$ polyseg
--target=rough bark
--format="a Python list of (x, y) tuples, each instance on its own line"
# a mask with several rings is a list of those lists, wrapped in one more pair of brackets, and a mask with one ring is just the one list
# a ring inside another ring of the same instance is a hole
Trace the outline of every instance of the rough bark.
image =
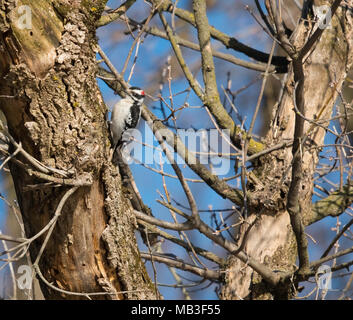
[[(252, 204), (253, 215), (248, 218), (250, 226), (244, 225), (240, 238), (246, 252), (277, 271), (294, 271), (297, 254), (297, 248), (286, 206), (291, 176), (292, 156), (291, 147), (265, 156), (260, 159), (259, 167), (254, 172), (261, 184), (257, 185), (253, 183), (249, 185), (255, 199)], [(314, 46), (314, 50), (305, 61), (304, 66), (305, 81), (304, 83), (305, 117), (311, 119), (318, 117), (322, 120), (330, 117), (336, 99), (353, 59), (353, 28), (351, 12), (340, 7), (333, 18), (331, 29), (326, 29), (320, 39)], [(229, 260), (229, 264), (225, 285), (222, 292), (224, 299), (237, 299), (241, 298), (258, 299), (271, 299), (275, 298), (286, 299), (293, 297), (293, 284), (289, 282), (275, 288), (270, 287), (262, 281), (261, 277), (249, 267), (232, 256)], [(316, 126), (312, 129), (312, 124), (306, 121), (304, 132), (308, 133), (309, 137), (302, 151), (302, 160), (301, 187), (299, 193), (299, 201), (301, 220), (305, 226), (310, 219), (310, 215), (312, 203), (313, 177), (318, 160), (319, 148), (314, 147), (322, 145), (325, 134), (325, 130)], [(266, 137), (267, 145), (273, 145), (281, 141), (293, 139), (294, 135), (295, 114), (294, 109), (294, 69), (290, 68), (284, 94), (279, 104), (279, 108), (273, 118), (271, 127)], [(300, 49), (308, 37), (309, 30), (308, 25), (301, 23), (291, 38), (297, 48)], [(348, 1), (351, 7), (353, 1)]]
[[(75, 292), (109, 292), (110, 294), (91, 298), (142, 299), (155, 298), (155, 291), (141, 260), (134, 234), (136, 223), (130, 204), (122, 192), (119, 172), (108, 161), (110, 146), (105, 119), (107, 109), (102, 99), (95, 77), (97, 69), (95, 55), (96, 38), (95, 33), (95, 24), (105, 5), (106, 0), (58, 0), (54, 1), (2, 0), (0, 4), (0, 94), (14, 97), (0, 100), (0, 106), (6, 117), (9, 130), (17, 142), (21, 142), (26, 151), (47, 166), (69, 172), (69, 178), (87, 177), (92, 185), (81, 187), (68, 198), (39, 262), (39, 267), (45, 279), (60, 289)], [(28, 238), (45, 228), (69, 186), (47, 187), (40, 186), (44, 181), (28, 174), (25, 170), (15, 164), (11, 164), (11, 171)], [(30, 6), (32, 13), (32, 29), (23, 29), (18, 25), (20, 15), (18, 8), (22, 5)], [(45, 298), (83, 298), (58, 292), (41, 283)], [(30, 251), (33, 261), (37, 258), (44, 236), (31, 243)], [(131, 290), (125, 294), (111, 294), (122, 290)], [(24, 163), (28, 163), (23, 156), (18, 156)], [(38, 184), (33, 188), (26, 187)]]

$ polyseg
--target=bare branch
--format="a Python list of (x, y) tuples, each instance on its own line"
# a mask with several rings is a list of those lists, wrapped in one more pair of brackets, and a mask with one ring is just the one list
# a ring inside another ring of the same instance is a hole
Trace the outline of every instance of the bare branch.
[(344, 212), (353, 202), (353, 186), (349, 184), (343, 186), (342, 191), (338, 190), (334, 191), (327, 197), (323, 199), (316, 201), (311, 208), (311, 212), (310, 219), (307, 223), (309, 225), (314, 223), (328, 216), (336, 217)]
[[(216, 58), (226, 61), (245, 68), (257, 71), (264, 72), (266, 69), (266, 65), (262, 63), (258, 63), (246, 61), (233, 56), (234, 55), (224, 53), (216, 50), (212, 48), (212, 55)], [(178, 45), (191, 49), (191, 50), (200, 51), (200, 46), (198, 44), (175, 35), (173, 35)], [(168, 40), (169, 39), (166, 33), (165, 33), (156, 27), (150, 27), (145, 30), (146, 33)], [(279, 68), (275, 66), (271, 66), (269, 72), (273, 72), (282, 73), (284, 68)], [(131, 20), (128, 21), (134, 25), (139, 25), (138, 23)]]
[(186, 230), (190, 230), (194, 228), (194, 226), (192, 222), (188, 221), (184, 223), (172, 223), (155, 218), (147, 215), (143, 213), (136, 210), (134, 210), (134, 215), (135, 213), (136, 218), (149, 223), (155, 225), (168, 229), (179, 231)]
[(97, 27), (101, 27), (106, 25), (118, 19), (121, 15), (125, 14), (130, 7), (137, 1), (135, 0), (127, 0), (121, 5), (117, 8), (118, 9), (113, 10), (106, 15), (101, 16), (101, 18), (97, 21), (96, 25)]
[[(173, 259), (165, 255), (153, 254), (153, 260), (157, 262), (163, 263), (170, 266), (186, 271), (193, 273), (206, 279), (215, 280), (219, 280), (221, 279), (221, 275), (219, 271), (215, 271), (208, 269), (203, 269), (196, 266), (191, 265), (182, 260), (178, 259)], [(141, 257), (147, 260), (151, 260), (152, 259), (150, 254), (141, 252)]]
[[(186, 242), (171, 235), (170, 234), (159, 229), (153, 225), (148, 223), (142, 222), (143, 225), (154, 233), (176, 244), (181, 246), (185, 249), (189, 251), (191, 251), (190, 245)], [(196, 253), (205, 258), (211, 261), (216, 263), (221, 266), (225, 265), (226, 261), (213, 253), (204, 249), (194, 245), (193, 247)]]
[[(215, 39), (221, 42), (226, 48), (230, 48), (243, 53), (252, 58), (258, 61), (262, 62), (267, 63), (269, 55), (243, 44), (233, 37), (231, 37), (211, 26), (210, 30), (211, 36)], [(194, 26), (195, 26), (195, 18), (192, 12), (179, 8), (174, 8), (173, 3), (169, 0), (164, 0), (161, 8), (163, 11), (167, 11), (171, 13), (174, 11), (176, 16)], [(276, 56), (272, 58), (272, 63), (277, 66), (281, 66), (283, 72), (287, 72), (287, 66), (289, 63), (286, 58), (287, 57)], [(158, 2), (161, 0), (149, 0), (152, 2)]]

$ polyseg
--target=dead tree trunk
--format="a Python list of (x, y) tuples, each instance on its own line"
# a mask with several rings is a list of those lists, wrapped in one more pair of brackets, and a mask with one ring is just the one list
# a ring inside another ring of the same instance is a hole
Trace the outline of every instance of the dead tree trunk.
[[(102, 99), (95, 77), (97, 71), (95, 25), (105, 6), (106, 0), (81, 1), (77, 0), (37, 1), (21, 0), (1, 0), (0, 5), (0, 35), (0, 96), (0, 107), (6, 116), (9, 133), (22, 147), (17, 157), (18, 161), (11, 163), (11, 171), (28, 238), (35, 236), (44, 228), (45, 232), (30, 244), (30, 252), (35, 269), (40, 277), (45, 298), (84, 298), (90, 293), (98, 292), (106, 294), (90, 296), (93, 298), (138, 299), (156, 298), (155, 291), (140, 257), (134, 233), (136, 222), (129, 202), (122, 193), (119, 172), (107, 160), (111, 150), (105, 118), (107, 109)], [(30, 156), (42, 163), (35, 163)], [(72, 295), (67, 291), (81, 294)], [(119, 291), (130, 291), (123, 294)]]

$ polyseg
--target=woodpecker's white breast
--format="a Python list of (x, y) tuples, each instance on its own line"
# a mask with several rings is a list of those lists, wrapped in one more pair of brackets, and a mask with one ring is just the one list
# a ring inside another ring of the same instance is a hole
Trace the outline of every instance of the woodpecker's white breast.
[(130, 117), (130, 110), (131, 106), (134, 102), (134, 101), (131, 97), (127, 96), (126, 98), (122, 99), (115, 104), (112, 111), (111, 118), (111, 131), (113, 139), (114, 145), (116, 145), (120, 140), (124, 131), (125, 131), (125, 120)]

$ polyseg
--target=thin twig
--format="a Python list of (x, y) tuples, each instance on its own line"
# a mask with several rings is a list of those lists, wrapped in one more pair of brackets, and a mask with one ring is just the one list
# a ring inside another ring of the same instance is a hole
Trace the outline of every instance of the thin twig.
[[(196, 266), (191, 265), (187, 263), (183, 260), (177, 259), (173, 259), (165, 255), (153, 254), (154, 261), (166, 264), (180, 269), (186, 271), (193, 273), (207, 279), (214, 280), (220, 280), (221, 275), (218, 271), (214, 271), (209, 269), (203, 269)], [(149, 260), (151, 259), (151, 257), (149, 253), (145, 253), (141, 252), (140, 254), (142, 258)]]

